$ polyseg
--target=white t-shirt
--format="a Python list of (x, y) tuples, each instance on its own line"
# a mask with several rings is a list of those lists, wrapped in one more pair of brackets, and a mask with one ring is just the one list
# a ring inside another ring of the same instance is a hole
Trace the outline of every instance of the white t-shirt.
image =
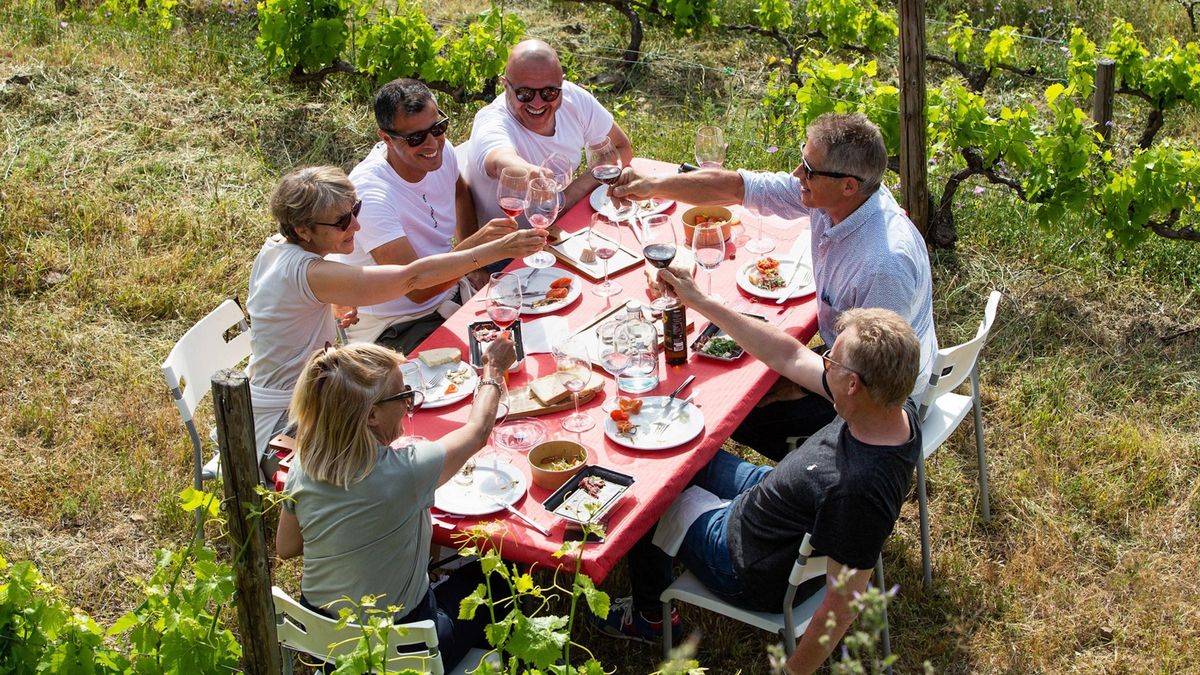
[(465, 175), (470, 186), (480, 224), (504, 215), (497, 203), (497, 179), (489, 177), (484, 169), (484, 161), (489, 153), (499, 148), (512, 149), (527, 162), (539, 165), (553, 152), (565, 157), (571, 164), (572, 172), (579, 166), (581, 152), (589, 142), (607, 136), (613, 125), (613, 116), (587, 90), (564, 80), (562, 90), (562, 103), (555, 114), (555, 131), (553, 136), (542, 136), (526, 129), (508, 110), (505, 96), (498, 97), (478, 112), (474, 119)]
[[(354, 250), (351, 254), (329, 256), (330, 260), (361, 267), (377, 264), (370, 251), (397, 239), (407, 238), (418, 259), (451, 251), (456, 228), (455, 190), (459, 172), (457, 161), (451, 144), (448, 139), (444, 145), (442, 166), (415, 183), (406, 182), (388, 163), (386, 145), (380, 141), (349, 176), (362, 203), (358, 219), (361, 230), (355, 235)], [(379, 304), (358, 308), (361, 314), (380, 316), (424, 315), (434, 310), (453, 292), (452, 288), (421, 303), (416, 303), (404, 296)]]

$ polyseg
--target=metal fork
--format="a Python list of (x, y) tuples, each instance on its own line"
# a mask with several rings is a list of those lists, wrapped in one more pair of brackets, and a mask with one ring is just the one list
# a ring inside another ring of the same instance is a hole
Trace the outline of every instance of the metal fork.
[(652, 435), (656, 438), (661, 437), (665, 432), (667, 428), (677, 420), (679, 415), (693, 399), (694, 392), (680, 401), (674, 412), (668, 409), (663, 418), (654, 424), (651, 431)]

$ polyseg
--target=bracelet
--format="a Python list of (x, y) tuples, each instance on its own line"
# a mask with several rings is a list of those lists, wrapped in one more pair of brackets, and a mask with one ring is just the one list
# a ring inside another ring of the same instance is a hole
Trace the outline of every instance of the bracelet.
[(485, 379), (481, 379), (478, 383), (476, 388), (478, 391), (478, 388), (487, 385), (491, 385), (496, 387), (499, 393), (503, 391), (503, 386), (501, 382), (494, 379), (489, 378)]
[(474, 248), (472, 248), (467, 250), (470, 254), (474, 265), (478, 268), (481, 266), (477, 259), (475, 253)]

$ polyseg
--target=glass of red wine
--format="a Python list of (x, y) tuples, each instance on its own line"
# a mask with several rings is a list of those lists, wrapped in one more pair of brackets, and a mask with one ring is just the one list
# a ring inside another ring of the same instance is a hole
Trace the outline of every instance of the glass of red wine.
[(620, 244), (620, 226), (615, 226), (603, 231), (604, 227), (609, 221), (602, 213), (593, 213), (591, 220), (591, 224), (587, 232), (588, 244), (597, 258), (603, 261), (604, 271), (604, 281), (600, 284), (592, 287), (592, 292), (601, 297), (609, 297), (621, 292), (622, 288), (620, 284), (609, 279), (609, 260), (615, 256)]
[(527, 209), (527, 198), (530, 173), (525, 169), (514, 167), (506, 167), (502, 170), (497, 187), (497, 198), (500, 208), (510, 218), (514, 219)]
[[(562, 203), (561, 192), (555, 180), (551, 178), (534, 178), (528, 182), (528, 186), (525, 212), (526, 216), (532, 227), (543, 231), (547, 230), (557, 217)], [(527, 266), (538, 269), (546, 268), (554, 265), (555, 259), (552, 254), (543, 249), (526, 257), (522, 260)]]
[(487, 299), (487, 313), (492, 322), (501, 330), (507, 330), (518, 318), (521, 310), (522, 300), (521, 280), (518, 275), (507, 273), (495, 273), (490, 276)]
[[(659, 269), (667, 268), (675, 257), (677, 246), (675, 228), (667, 214), (652, 214), (641, 218), (641, 237), (643, 255), (650, 264)], [(665, 294), (665, 289), (663, 294), (651, 303), (651, 307), (656, 310), (661, 311), (672, 308), (678, 305), (678, 300)]]
[[(604, 137), (600, 140), (589, 143), (585, 150), (589, 168), (593, 177), (602, 184), (610, 187), (621, 177), (622, 163), (620, 155), (608, 137)], [(624, 220), (634, 213), (632, 204), (619, 208), (610, 195), (614, 211), (613, 217), (617, 220)]]

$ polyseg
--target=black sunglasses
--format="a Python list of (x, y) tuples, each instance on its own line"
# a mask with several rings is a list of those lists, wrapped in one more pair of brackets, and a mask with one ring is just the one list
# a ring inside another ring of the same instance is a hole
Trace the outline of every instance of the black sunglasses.
[[(852, 174), (837, 172), (817, 170), (813, 169), (802, 156), (802, 166), (806, 179), (811, 180), (813, 176), (823, 176), (837, 179), (842, 178), (853, 178), (861, 183), (865, 181), (860, 177)], [(806, 144), (801, 144), (801, 151), (802, 153)]]
[(448, 129), (450, 122), (449, 117), (443, 114), (441, 118), (430, 128), (406, 134), (402, 134), (388, 129), (380, 129), (385, 133), (394, 138), (403, 140), (411, 147), (416, 147), (425, 142), (427, 136), (431, 135), (437, 138), (443, 136)]
[(424, 396), (422, 392), (414, 389), (410, 385), (405, 385), (404, 389), (400, 392), (391, 396), (379, 400), (376, 404), (381, 404), (394, 401), (406, 401), (411, 409), (418, 409), (424, 401)]
[(546, 86), (541, 88), (521, 87), (512, 87), (517, 100), (522, 103), (527, 103), (533, 100), (535, 95), (539, 95), (543, 101), (549, 103), (557, 100), (561, 93), (562, 88), (554, 86)]
[(823, 360), (824, 370), (826, 371), (830, 370), (833, 365), (837, 365), (847, 371), (857, 375), (864, 385), (868, 384), (863, 376), (859, 371), (849, 368), (842, 363), (831, 358), (828, 352), (825, 352), (820, 355)]
[(315, 222), (312, 224), (327, 226), (336, 228), (344, 232), (350, 227), (352, 217), (357, 217), (361, 209), (362, 204), (361, 200), (356, 200), (352, 206), (350, 211), (333, 223)]

